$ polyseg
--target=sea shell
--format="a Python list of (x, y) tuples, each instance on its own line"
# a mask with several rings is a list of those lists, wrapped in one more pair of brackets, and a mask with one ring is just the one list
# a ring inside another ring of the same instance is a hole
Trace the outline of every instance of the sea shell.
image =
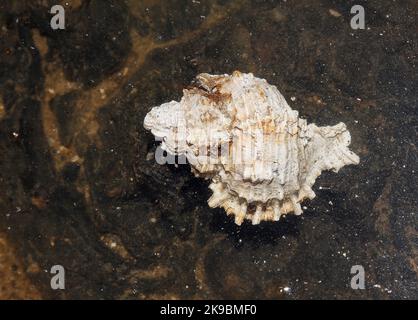
[(307, 198), (311, 199), (315, 197), (312, 187), (316, 179), (324, 169), (337, 172), (342, 166), (359, 163), (359, 157), (348, 148), (352, 137), (343, 122), (333, 126), (318, 127), (298, 117), (298, 112), (291, 109), (282, 95), (275, 86), (269, 84), (263, 79), (236, 71), (231, 75), (217, 75), (201, 74), (197, 76), (193, 86), (184, 90), (181, 102), (172, 101), (153, 108), (145, 117), (144, 127), (162, 140), (161, 148), (174, 155), (185, 155), (190, 164), (195, 175), (212, 180), (209, 188), (214, 192), (208, 201), (209, 207), (223, 207), (227, 213), (235, 216), (235, 223), (239, 225), (246, 219), (250, 219), (254, 225), (264, 220), (278, 221), (283, 214), (293, 213), (297, 215), (302, 213), (301, 202)]

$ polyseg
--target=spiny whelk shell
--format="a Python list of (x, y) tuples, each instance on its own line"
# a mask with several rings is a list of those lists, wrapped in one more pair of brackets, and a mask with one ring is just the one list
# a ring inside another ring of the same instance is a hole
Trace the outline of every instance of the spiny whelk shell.
[(278, 221), (282, 214), (293, 213), (299, 215), (302, 211), (300, 203), (306, 198), (312, 199), (316, 196), (311, 187), (323, 170), (332, 170), (336, 172), (345, 165), (359, 163), (359, 157), (348, 149), (351, 137), (343, 122), (333, 126), (318, 127), (298, 117), (298, 112), (291, 109), (276, 87), (250, 74), (246, 74), (236, 71), (231, 75), (217, 75), (201, 74), (197, 76), (194, 87), (185, 89), (180, 102), (172, 101), (153, 108), (144, 119), (144, 127), (162, 140), (162, 149), (173, 155), (185, 155), (196, 176), (200, 176), (211, 180), (210, 188), (214, 192), (208, 201), (209, 207), (223, 207), (227, 213), (235, 215), (235, 223), (239, 225), (246, 219), (250, 219), (254, 225), (264, 220)]

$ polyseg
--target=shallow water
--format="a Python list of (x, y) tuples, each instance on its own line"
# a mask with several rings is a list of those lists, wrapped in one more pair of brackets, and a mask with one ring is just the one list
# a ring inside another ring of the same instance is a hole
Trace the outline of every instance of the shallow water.
[[(368, 1), (363, 5), (366, 13), (366, 30), (353, 30), (350, 26), (352, 1), (154, 1), (80, 1), (67, 1), (65, 30), (51, 30), (48, 1), (4, 1), (0, 7), (0, 237), (7, 244), (0, 246), (5, 263), (0, 277), (14, 277), (23, 282), (16, 296), (36, 296), (46, 298), (122, 298), (145, 299), (172, 298), (314, 299), (331, 298), (418, 299), (417, 175), (418, 75), (416, 68), (418, 47), (416, 28), (418, 7), (417, 1)], [(199, 73), (230, 73), (235, 70), (251, 72), (277, 86), (292, 108), (299, 111), (301, 117), (321, 125), (346, 124), (352, 135), (351, 149), (361, 157), (360, 165), (344, 167), (338, 174), (328, 172), (321, 175), (313, 188), (318, 197), (304, 203), (307, 208), (302, 216), (289, 216), (277, 223), (265, 222), (257, 226), (246, 223), (239, 227), (220, 209), (210, 209), (206, 202), (211, 193), (207, 182), (193, 177), (189, 166), (157, 165), (151, 155), (158, 144), (142, 125), (145, 114), (154, 106), (181, 97), (183, 88)], [(51, 291), (49, 269), (58, 263), (66, 269), (66, 290)], [(364, 266), (366, 290), (353, 290), (350, 286), (353, 265)], [(12, 285), (0, 287), (0, 296), (6, 297)], [(16, 266), (18, 272), (10, 272), (8, 263)]]

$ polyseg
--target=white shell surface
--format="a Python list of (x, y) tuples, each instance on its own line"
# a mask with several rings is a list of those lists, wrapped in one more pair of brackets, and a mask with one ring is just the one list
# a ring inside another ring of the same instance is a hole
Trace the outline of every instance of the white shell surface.
[(316, 179), (324, 169), (336, 171), (346, 165), (359, 163), (359, 157), (348, 148), (351, 138), (344, 122), (333, 126), (318, 127), (314, 124), (307, 124), (306, 120), (299, 118), (297, 111), (291, 109), (282, 95), (275, 86), (269, 84), (263, 79), (236, 71), (231, 75), (217, 75), (201, 74), (197, 76), (195, 87), (183, 90), (183, 96), (180, 102), (172, 101), (153, 108), (144, 119), (144, 127), (162, 140), (162, 148), (174, 155), (186, 155), (195, 175), (211, 180), (210, 188), (214, 193), (208, 201), (209, 207), (223, 207), (227, 213), (235, 216), (235, 223), (239, 225), (246, 219), (251, 220), (254, 225), (264, 220), (278, 221), (281, 215), (292, 213), (298, 215), (302, 213), (301, 202), (307, 198), (311, 199), (315, 197), (312, 187)]

